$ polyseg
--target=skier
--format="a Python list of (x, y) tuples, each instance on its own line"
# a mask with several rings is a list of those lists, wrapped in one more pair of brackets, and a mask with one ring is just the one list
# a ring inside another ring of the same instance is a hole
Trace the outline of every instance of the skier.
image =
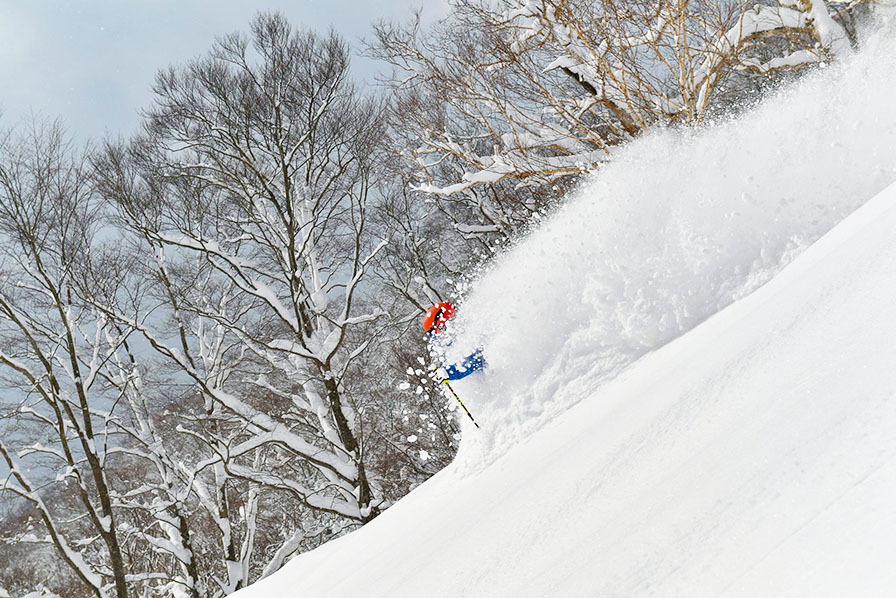
[[(445, 330), (446, 323), (455, 316), (455, 307), (449, 302), (441, 302), (432, 306), (425, 314), (423, 320), (424, 328), (432, 339)], [(443, 376), (448, 380), (459, 380), (485, 367), (485, 362), (481, 348), (477, 350), (456, 364), (452, 364), (441, 368)]]

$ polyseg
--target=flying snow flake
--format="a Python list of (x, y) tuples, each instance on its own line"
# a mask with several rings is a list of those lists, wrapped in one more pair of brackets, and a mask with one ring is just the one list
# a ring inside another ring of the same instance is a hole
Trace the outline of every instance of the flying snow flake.
[(416, 435), (412, 435), (407, 437), (407, 441), (410, 443), (413, 443), (417, 441), (418, 439), (418, 437)]
[(426, 461), (430, 459), (430, 456), (427, 451), (426, 451), (422, 449), (419, 452), (419, 457), (421, 461)]

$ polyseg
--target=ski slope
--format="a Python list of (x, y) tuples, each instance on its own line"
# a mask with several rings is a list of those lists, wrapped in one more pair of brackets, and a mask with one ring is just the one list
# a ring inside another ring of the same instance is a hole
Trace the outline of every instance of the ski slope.
[(490, 369), (455, 385), (483, 429), (466, 428), (457, 460), (364, 528), (291, 561), (283, 570), (237, 594), (242, 598), (293, 596), (380, 597), (892, 596), (896, 590), (896, 300), (896, 52), (891, 32), (839, 67), (830, 67), (736, 119), (699, 132), (664, 131), (633, 144), (562, 209), (479, 278), (465, 295), (450, 350), (484, 346)]

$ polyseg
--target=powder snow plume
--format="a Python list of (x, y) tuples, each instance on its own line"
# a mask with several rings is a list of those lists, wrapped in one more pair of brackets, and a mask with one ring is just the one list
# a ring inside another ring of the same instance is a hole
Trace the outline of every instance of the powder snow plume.
[(889, 34), (869, 39), (863, 51), (834, 66), (822, 68), (737, 118), (691, 130), (666, 130), (647, 135), (620, 151), (613, 161), (587, 180), (565, 206), (472, 283), (461, 302), (447, 357), (456, 358), (481, 345), (489, 364), (487, 375), (474, 375), (454, 385), (483, 428), (466, 433), (455, 466), (461, 472), (476, 472), (580, 399), (651, 350), (665, 344), (769, 280), (799, 252), (896, 179), (896, 45)]

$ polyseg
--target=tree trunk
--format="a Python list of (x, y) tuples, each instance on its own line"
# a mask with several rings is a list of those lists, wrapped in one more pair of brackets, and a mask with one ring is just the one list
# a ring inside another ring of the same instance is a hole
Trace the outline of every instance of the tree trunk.
[(330, 409), (333, 414), (339, 436), (344, 446), (353, 456), (358, 469), (358, 484), (359, 488), (358, 503), (361, 509), (370, 509), (369, 513), (362, 515), (362, 521), (366, 523), (376, 517), (379, 513), (379, 509), (370, 505), (372, 496), (364, 465), (361, 447), (342, 409), (341, 398), (337, 383), (329, 371), (321, 370), (322, 375), (330, 404)]

